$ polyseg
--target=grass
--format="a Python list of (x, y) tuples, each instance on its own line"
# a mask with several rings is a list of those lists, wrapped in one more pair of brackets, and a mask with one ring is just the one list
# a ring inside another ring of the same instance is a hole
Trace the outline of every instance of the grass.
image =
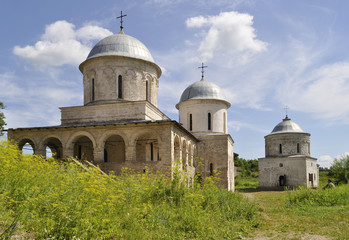
[(88, 167), (84, 169), (72, 161), (59, 162), (53, 159), (30, 155), (22, 155), (14, 145), (8, 142), (0, 142), (0, 239), (6, 239), (16, 236), (33, 239), (179, 239), (235, 239), (246, 235), (254, 228), (258, 226), (257, 211), (256, 205), (244, 199), (243, 195), (220, 189), (215, 185), (215, 178), (209, 178), (202, 186), (198, 184), (191, 188), (186, 187), (178, 177), (170, 178), (159, 173), (154, 175), (150, 171), (145, 174), (139, 174), (127, 169), (119, 176), (101, 174), (97, 169)]

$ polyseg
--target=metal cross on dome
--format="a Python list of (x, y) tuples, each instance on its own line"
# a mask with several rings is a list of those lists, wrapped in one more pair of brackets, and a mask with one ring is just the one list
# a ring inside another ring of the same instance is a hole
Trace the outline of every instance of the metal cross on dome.
[(289, 107), (287, 105), (284, 107), (286, 114), (286, 119), (288, 117), (288, 113)]
[(203, 69), (201, 70), (202, 74), (202, 78), (204, 78), (204, 68), (207, 68), (209, 66), (204, 66), (204, 64), (203, 62), (201, 67), (197, 67)]
[(123, 17), (124, 17), (128, 16), (126, 14), (124, 15), (123, 16), (122, 12), (121, 10), (121, 15), (117, 17), (117, 19), (120, 18), (120, 24), (121, 24), (120, 28), (122, 31), (123, 27)]

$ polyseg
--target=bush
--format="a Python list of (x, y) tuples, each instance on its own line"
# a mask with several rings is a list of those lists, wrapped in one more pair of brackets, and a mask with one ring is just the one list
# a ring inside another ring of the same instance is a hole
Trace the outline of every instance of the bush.
[(342, 182), (346, 184), (348, 183), (349, 179), (349, 155), (343, 155), (343, 156), (337, 159), (334, 159), (334, 161), (330, 169), (330, 175), (334, 177), (337, 181), (337, 183)]
[(292, 205), (301, 206), (324, 206), (345, 205), (349, 205), (349, 185), (340, 185), (333, 189), (318, 190), (310, 189), (305, 187), (301, 187), (297, 190), (293, 191), (287, 191), (288, 194), (286, 204), (288, 206), (294, 206)]
[(44, 239), (50, 238), (55, 239), (105, 239), (109, 238), (122, 239), (216, 239), (235, 238), (252, 227), (256, 225), (256, 207), (241, 196), (228, 191), (219, 189), (216, 185), (214, 179), (208, 179), (202, 187), (197, 183), (195, 188), (188, 188), (177, 178), (171, 179), (161, 173), (155, 174), (150, 173), (140, 174), (127, 169), (119, 176), (101, 174), (98, 169), (88, 167), (82, 168), (73, 161), (59, 162), (53, 159), (30, 155), (22, 155), (15, 145), (8, 142), (0, 142), (0, 238), (5, 238), (12, 235), (16, 231), (20, 233), (31, 232), (33, 238)]

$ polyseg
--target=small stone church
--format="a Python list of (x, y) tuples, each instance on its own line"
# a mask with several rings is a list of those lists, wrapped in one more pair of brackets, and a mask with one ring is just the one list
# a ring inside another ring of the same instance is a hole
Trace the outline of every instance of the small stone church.
[[(35, 154), (46, 156), (46, 147), (50, 148), (55, 157), (61, 159), (73, 157), (90, 161), (97, 165), (104, 171), (114, 171), (117, 175), (126, 167), (143, 173), (148, 168), (156, 171), (170, 172), (173, 166), (179, 167), (191, 182), (200, 165), (202, 179), (219, 172), (220, 184), (229, 190), (234, 192), (234, 165), (233, 140), (228, 133), (227, 124), (227, 110), (230, 106), (221, 89), (216, 85), (202, 78), (185, 89), (176, 107), (179, 111), (179, 121), (172, 120), (163, 113), (158, 107), (158, 91), (161, 69), (155, 62), (151, 54), (145, 45), (135, 38), (125, 34), (121, 25), (120, 33), (109, 36), (101, 40), (92, 48), (86, 60), (81, 63), (79, 68), (83, 76), (84, 106), (61, 107), (61, 125), (55, 126), (8, 129), (8, 138), (16, 141), (21, 150), (25, 144), (30, 144)], [(202, 165), (197, 163), (202, 160)]]
[(319, 187), (319, 169), (317, 165), (317, 159), (310, 156), (310, 134), (303, 131), (299, 125), (293, 121), (286, 115), (285, 119), (274, 127), (271, 133), (265, 137), (265, 158), (259, 158), (259, 187), (262, 189), (292, 187), (304, 186), (310, 188), (315, 188)]

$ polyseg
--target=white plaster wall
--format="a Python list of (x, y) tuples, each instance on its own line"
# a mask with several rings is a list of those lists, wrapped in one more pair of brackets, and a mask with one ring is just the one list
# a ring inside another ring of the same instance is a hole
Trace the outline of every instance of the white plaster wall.
[[(228, 132), (227, 127), (227, 106), (222, 102), (214, 100), (188, 100), (179, 104), (179, 121), (187, 130), (191, 132), (195, 135), (210, 134), (218, 134), (216, 133), (225, 134)], [(209, 111), (211, 114), (211, 130), (208, 130), (208, 115)], [(192, 114), (192, 130), (190, 131), (189, 115)]]

